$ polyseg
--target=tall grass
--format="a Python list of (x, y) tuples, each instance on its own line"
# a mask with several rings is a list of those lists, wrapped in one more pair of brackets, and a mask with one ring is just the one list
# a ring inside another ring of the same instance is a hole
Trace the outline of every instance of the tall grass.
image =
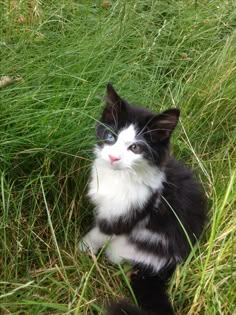
[(173, 140), (173, 151), (177, 157), (196, 170), (209, 198), (209, 222), (200, 245), (192, 252), (185, 264), (179, 267), (171, 283), (170, 294), (178, 314), (231, 314), (235, 313), (236, 289), (235, 234), (236, 226), (234, 210), (235, 190), (235, 165), (236, 41), (236, 6), (234, 1), (154, 1), (150, 0), (78, 1), (18, 1), (10, 0), (0, 2), (1, 47), (0, 52), (0, 75), (21, 76), (23, 80), (0, 89), (0, 172), (1, 201), (0, 210), (0, 314), (103, 314), (104, 305), (110, 299), (131, 295), (127, 283), (129, 273), (108, 263), (101, 255), (97, 257), (80, 254), (77, 250), (78, 239), (91, 225), (92, 207), (85, 196), (94, 140), (94, 127), (102, 106), (102, 98), (106, 83), (111, 80), (123, 96), (132, 102), (146, 106), (157, 111), (173, 106), (179, 106), (182, 112), (182, 118)]

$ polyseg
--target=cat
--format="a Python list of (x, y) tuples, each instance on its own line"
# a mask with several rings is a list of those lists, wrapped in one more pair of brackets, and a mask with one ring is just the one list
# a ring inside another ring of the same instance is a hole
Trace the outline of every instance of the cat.
[(168, 283), (178, 263), (182, 262), (188, 255), (192, 246), (201, 235), (206, 219), (206, 198), (200, 185), (194, 177), (192, 171), (170, 156), (170, 137), (178, 122), (180, 110), (176, 108), (172, 108), (158, 114), (143, 108), (131, 105), (117, 94), (110, 82), (107, 86), (106, 104), (96, 128), (97, 143), (95, 147), (95, 159), (92, 166), (88, 195), (95, 206), (95, 215), (94, 226), (82, 239), (79, 246), (82, 251), (91, 250), (96, 254), (106, 243), (105, 254), (110, 261), (117, 264), (127, 261), (133, 265), (134, 271), (131, 278), (131, 285), (138, 301), (139, 307), (131, 305), (127, 302), (123, 301), (111, 305), (108, 311), (109, 315), (136, 315), (140, 314), (173, 315), (174, 311), (166, 292)]

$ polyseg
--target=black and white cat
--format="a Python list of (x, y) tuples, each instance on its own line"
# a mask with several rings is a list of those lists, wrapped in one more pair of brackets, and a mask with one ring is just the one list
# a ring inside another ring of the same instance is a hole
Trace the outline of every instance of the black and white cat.
[(157, 114), (142, 108), (130, 105), (117, 94), (112, 85), (108, 83), (107, 88), (106, 105), (96, 129), (97, 143), (95, 150), (96, 157), (93, 164), (88, 194), (95, 206), (95, 219), (94, 226), (85, 236), (80, 243), (80, 250), (90, 249), (96, 254), (103, 245), (108, 243), (105, 254), (112, 263), (132, 262), (135, 270), (131, 279), (131, 285), (139, 303), (140, 309), (125, 302), (115, 304), (109, 309), (109, 314), (116, 315), (161, 314), (169, 315), (174, 313), (166, 292), (168, 281), (175, 269), (176, 265), (184, 260), (191, 250), (191, 244), (194, 244), (202, 232), (206, 215), (206, 206), (205, 197), (200, 186), (194, 178), (191, 171), (170, 156), (169, 149), (170, 137), (178, 122), (180, 110), (173, 108)]

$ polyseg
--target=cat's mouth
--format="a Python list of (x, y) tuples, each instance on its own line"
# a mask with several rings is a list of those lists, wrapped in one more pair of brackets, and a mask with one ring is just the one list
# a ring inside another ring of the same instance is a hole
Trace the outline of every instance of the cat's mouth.
[(106, 163), (107, 167), (113, 170), (121, 171), (124, 170), (128, 169), (128, 168), (124, 163), (122, 160), (113, 161), (113, 162), (109, 160), (110, 161), (106, 160)]
[(124, 166), (118, 161), (116, 162), (109, 162), (109, 165), (111, 169), (116, 170), (123, 170), (124, 168)]

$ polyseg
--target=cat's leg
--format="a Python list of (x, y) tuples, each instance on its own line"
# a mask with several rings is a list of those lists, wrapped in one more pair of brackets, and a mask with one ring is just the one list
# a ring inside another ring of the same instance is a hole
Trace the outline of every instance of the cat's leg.
[(136, 250), (135, 245), (130, 242), (129, 241), (126, 235), (122, 235), (120, 236), (114, 236), (105, 251), (105, 253), (108, 259), (113, 263), (118, 264), (125, 260), (130, 261), (134, 260), (135, 254), (136, 254)]
[(111, 236), (103, 233), (100, 230), (96, 225), (95, 227), (90, 230), (82, 239), (79, 243), (79, 247), (80, 251), (85, 251), (90, 250), (94, 253), (96, 254), (101, 247), (103, 247), (104, 244), (111, 239)]
[(143, 266), (147, 269), (152, 270), (152, 272), (157, 273), (168, 264), (169, 260), (165, 257), (154, 254), (147, 250), (142, 250), (136, 246), (136, 244), (129, 240), (128, 235), (123, 235), (119, 236), (113, 236), (105, 252), (106, 255), (110, 261), (116, 264), (122, 263), (125, 260), (130, 262), (135, 265), (139, 265)]

